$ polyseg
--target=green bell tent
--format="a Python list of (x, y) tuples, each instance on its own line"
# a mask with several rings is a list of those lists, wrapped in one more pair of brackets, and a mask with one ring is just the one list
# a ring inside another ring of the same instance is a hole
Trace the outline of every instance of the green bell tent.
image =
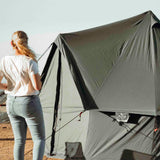
[(114, 23), (78, 32), (62, 34), (58, 36), (53, 44), (42, 73), (42, 79), (43, 85), (40, 96), (44, 114), (46, 129), (46, 147), (45, 152), (48, 157), (55, 157), (68, 159), (89, 160), (149, 160), (159, 156), (160, 122), (160, 26), (160, 22), (156, 16), (150, 11), (144, 13), (134, 17)]

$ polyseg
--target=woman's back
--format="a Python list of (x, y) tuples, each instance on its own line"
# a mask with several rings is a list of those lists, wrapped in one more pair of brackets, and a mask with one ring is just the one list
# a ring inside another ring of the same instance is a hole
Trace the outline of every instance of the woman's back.
[(26, 56), (22, 55), (17, 55), (19, 56), (14, 55), (16, 56), (5, 56), (1, 61), (1, 67), (0, 67), (3, 74), (7, 81), (8, 87), (6, 93), (14, 96), (18, 96), (33, 95), (37, 95), (39, 92), (36, 90), (34, 88), (31, 81), (31, 75), (33, 74), (37, 74), (38, 72), (38, 67), (36, 62), (30, 58)]

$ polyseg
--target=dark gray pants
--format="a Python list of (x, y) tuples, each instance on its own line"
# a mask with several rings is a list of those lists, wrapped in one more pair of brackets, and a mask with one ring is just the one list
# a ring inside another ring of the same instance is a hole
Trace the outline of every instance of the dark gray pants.
[(43, 158), (45, 143), (45, 132), (43, 116), (42, 110), (39, 98), (38, 96), (32, 96), (16, 97), (7, 95), (7, 111), (12, 127), (14, 135), (15, 142), (14, 147), (14, 160), (24, 160), (24, 151), (26, 136), (27, 126), (29, 127), (32, 137), (34, 143), (33, 154), (33, 160), (42, 160)]

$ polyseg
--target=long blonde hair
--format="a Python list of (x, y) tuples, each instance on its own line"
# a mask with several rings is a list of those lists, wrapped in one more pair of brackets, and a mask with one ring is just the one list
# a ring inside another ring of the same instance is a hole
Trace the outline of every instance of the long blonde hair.
[(29, 48), (28, 43), (28, 38), (27, 34), (23, 31), (17, 31), (13, 33), (12, 36), (12, 41), (11, 41), (13, 48), (17, 49), (21, 55), (24, 55), (31, 58), (35, 61), (37, 61), (36, 58), (36, 57), (33, 51)]

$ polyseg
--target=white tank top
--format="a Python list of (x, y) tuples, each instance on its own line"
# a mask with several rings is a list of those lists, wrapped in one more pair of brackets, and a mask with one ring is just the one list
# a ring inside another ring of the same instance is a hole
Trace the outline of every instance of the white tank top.
[(33, 86), (30, 78), (32, 74), (37, 74), (38, 72), (38, 66), (36, 62), (30, 58), (26, 56), (22, 55), (17, 55), (13, 56), (6, 56), (1, 59), (0, 64), (0, 74), (1, 78), (3, 75), (7, 81), (8, 88), (5, 91), (5, 93), (10, 95), (13, 96), (22, 96), (35, 95), (39, 94), (39, 91), (35, 90)]

